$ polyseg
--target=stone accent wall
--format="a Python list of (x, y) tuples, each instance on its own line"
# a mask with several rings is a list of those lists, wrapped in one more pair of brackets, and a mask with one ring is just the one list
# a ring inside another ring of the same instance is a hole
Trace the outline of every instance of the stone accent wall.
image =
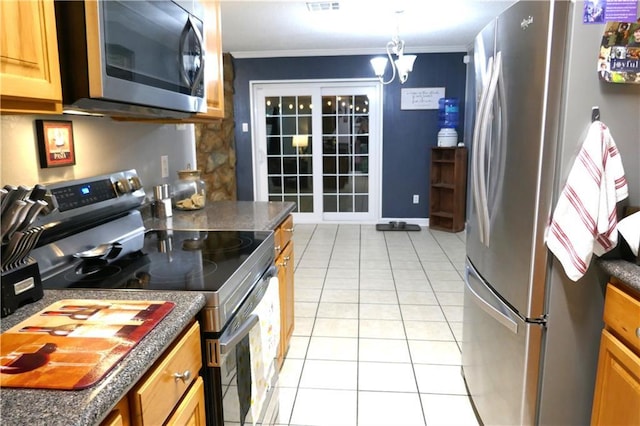
[(201, 178), (206, 182), (207, 190), (207, 199), (211, 201), (230, 200), (237, 200), (236, 161), (236, 156), (234, 132), (233, 86), (234, 74), (231, 54), (223, 54), (223, 63), (225, 110), (225, 118), (209, 123), (201, 123), (195, 124), (196, 151), (197, 166), (202, 172)]

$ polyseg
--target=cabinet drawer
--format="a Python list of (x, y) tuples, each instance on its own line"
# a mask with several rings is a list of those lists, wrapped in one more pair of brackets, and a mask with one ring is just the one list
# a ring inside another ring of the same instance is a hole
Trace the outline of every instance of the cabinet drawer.
[(616, 286), (609, 284), (606, 291), (604, 314), (604, 321), (609, 329), (625, 341), (636, 353), (640, 353), (640, 302), (632, 297)]
[(107, 417), (107, 418), (100, 423), (100, 426), (130, 426), (130, 415), (128, 398), (124, 396), (116, 406)]
[(275, 232), (275, 240), (276, 256), (281, 252), (291, 239), (293, 234), (293, 218), (290, 214), (278, 227)]
[[(147, 374), (130, 393), (132, 416), (132, 425), (158, 425), (162, 424), (194, 380), (198, 377), (199, 371), (202, 365), (199, 325), (196, 321), (150, 370)], [(182, 378), (175, 377), (176, 374), (182, 374)]]
[(206, 421), (205, 417), (204, 396), (204, 389), (202, 377), (198, 377), (185, 396), (167, 422), (165, 426), (198, 425), (205, 425)]

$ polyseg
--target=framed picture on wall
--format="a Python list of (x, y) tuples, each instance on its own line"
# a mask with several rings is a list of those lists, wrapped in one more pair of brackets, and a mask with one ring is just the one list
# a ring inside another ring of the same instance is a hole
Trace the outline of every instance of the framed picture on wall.
[(73, 134), (72, 121), (54, 120), (35, 120), (40, 164), (40, 168), (46, 168), (76, 165)]

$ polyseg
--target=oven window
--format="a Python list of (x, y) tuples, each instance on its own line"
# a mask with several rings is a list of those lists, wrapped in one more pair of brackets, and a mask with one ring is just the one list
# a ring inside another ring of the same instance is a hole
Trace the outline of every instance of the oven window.
[[(102, 22), (104, 30), (106, 72), (109, 76), (171, 91), (192, 95), (191, 87), (201, 63), (200, 58), (202, 47), (196, 36), (196, 31), (191, 27), (192, 23), (199, 33), (203, 35), (203, 22), (192, 16), (189, 24), (189, 13), (173, 2), (167, 1), (158, 2), (142, 1), (111, 1), (103, 1)], [(205, 88), (203, 83), (196, 93)], [(179, 48), (182, 43), (182, 56)]]

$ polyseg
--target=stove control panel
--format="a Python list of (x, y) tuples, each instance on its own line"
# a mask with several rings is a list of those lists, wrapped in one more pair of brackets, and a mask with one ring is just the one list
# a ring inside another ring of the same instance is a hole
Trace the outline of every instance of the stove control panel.
[(61, 212), (115, 198), (117, 197), (113, 183), (108, 179), (101, 179), (80, 184), (65, 186), (58, 188), (51, 189), (51, 193), (55, 196), (58, 206), (59, 211)]
[(61, 215), (65, 218), (73, 216), (82, 215), (88, 212), (106, 207), (118, 209), (119, 204), (125, 210), (141, 204), (145, 197), (145, 193), (136, 170), (129, 170), (104, 175), (70, 181), (60, 182), (47, 185), (47, 189), (53, 196), (58, 205), (57, 212), (50, 217)]

